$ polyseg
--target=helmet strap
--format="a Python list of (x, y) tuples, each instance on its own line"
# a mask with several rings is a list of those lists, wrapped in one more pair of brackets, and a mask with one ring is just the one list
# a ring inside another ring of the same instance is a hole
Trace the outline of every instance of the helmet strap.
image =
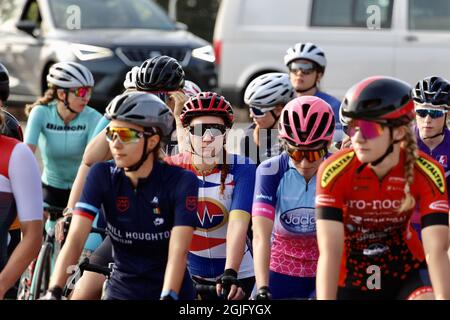
[(147, 148), (148, 136), (145, 135), (144, 138), (144, 145), (142, 155), (139, 161), (137, 162), (133, 165), (124, 169), (127, 172), (133, 172), (138, 170), (148, 158), (149, 155), (154, 149), (147, 152)]
[(275, 112), (272, 109), (270, 112), (271, 114), (274, 119), (274, 121), (272, 125), (268, 128), (269, 130), (274, 128), (279, 119), (281, 115), (281, 112), (280, 115), (277, 116)]
[(308, 92), (310, 90), (317, 87), (318, 78), (318, 74), (316, 74), (316, 78), (313, 85), (310, 87), (306, 89), (302, 90), (300, 90), (296, 89), (296, 92), (301, 94), (302, 93)]
[(79, 112), (74, 111), (72, 108), (70, 108), (68, 100), (69, 93), (69, 89), (65, 89), (64, 91), (66, 95), (65, 94), (65, 99), (62, 101), (65, 107), (72, 113), (78, 114)]
[(390, 134), (390, 138), (391, 142), (385, 153), (379, 158), (376, 160), (370, 163), (372, 166), (376, 166), (382, 162), (388, 155), (392, 153), (394, 149), (394, 145), (401, 142), (401, 140), (393, 140), (393, 131), (392, 127), (389, 127)]
[(447, 118), (446, 120), (447, 116), (445, 113), (445, 115), (444, 124), (442, 129), (441, 132), (430, 137), (427, 137), (423, 138), (423, 140), (436, 138), (437, 137), (443, 135), (445, 135), (445, 130), (447, 126), (446, 127)]

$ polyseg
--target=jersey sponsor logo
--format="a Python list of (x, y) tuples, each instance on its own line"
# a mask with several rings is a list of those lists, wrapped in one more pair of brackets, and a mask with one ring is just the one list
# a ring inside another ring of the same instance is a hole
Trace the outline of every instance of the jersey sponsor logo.
[(290, 232), (298, 234), (307, 235), (311, 235), (316, 232), (315, 211), (313, 208), (298, 208), (285, 212), (280, 215), (280, 221), (283, 227)]
[(325, 189), (332, 180), (348, 165), (353, 158), (355, 154), (353, 150), (339, 157), (335, 160), (326, 166), (323, 172), (321, 180), (321, 187)]
[(214, 199), (210, 198), (199, 198), (198, 205), (197, 215), (199, 222), (199, 229), (205, 231), (212, 231), (221, 227), (227, 222), (228, 218), (228, 212), (224, 206), (219, 202)]
[(119, 196), (121, 197), (117, 197), (116, 204), (117, 210), (121, 212), (124, 212), (129, 209), (129, 198), (124, 196)]
[(443, 175), (441, 171), (437, 165), (426, 159), (422, 157), (419, 157), (416, 161), (417, 164), (428, 177), (436, 186), (441, 193), (442, 194), (446, 193), (445, 192), (445, 180)]
[(389, 250), (389, 247), (385, 245), (376, 243), (378, 244), (371, 244), (367, 249), (366, 247), (363, 251), (363, 254), (366, 256), (377, 256), (382, 254)]
[(448, 211), (449, 209), (448, 201), (446, 200), (439, 200), (434, 202), (429, 205), (429, 208), (433, 210), (444, 211)]
[(349, 208), (361, 210), (369, 209), (374, 210), (379, 210), (386, 209), (384, 210), (395, 209), (399, 209), (401, 204), (401, 200), (395, 200), (385, 199), (383, 200), (373, 200), (368, 202), (364, 200), (350, 200), (346, 201), (346, 204)]
[(196, 196), (188, 196), (187, 198), (186, 196), (185, 207), (190, 211), (194, 211), (197, 207), (197, 201), (198, 197)]
[(316, 205), (328, 205), (333, 204), (337, 201), (336, 200), (333, 196), (327, 195), (317, 195), (315, 199)]
[(151, 204), (159, 205), (157, 204), (159, 204), (159, 200), (158, 197), (155, 196), (151, 202)]
[(437, 158), (439, 163), (444, 167), (447, 168), (447, 159), (448, 161), (447, 155), (439, 155)]
[(49, 123), (47, 123), (46, 128), (50, 130), (61, 131), (85, 131), (86, 129), (86, 125), (76, 125), (72, 126), (64, 125), (57, 125)]
[(164, 219), (162, 218), (155, 218), (154, 221), (153, 220), (155, 226), (159, 226), (163, 224), (164, 223)]
[(271, 196), (260, 194), (259, 194), (255, 196), (256, 200), (264, 199), (265, 200), (272, 201), (273, 199), (273, 197)]
[(389, 177), (388, 181), (389, 183), (393, 183), (394, 185), (394, 183), (403, 184), (407, 181), (406, 180), (404, 177)]

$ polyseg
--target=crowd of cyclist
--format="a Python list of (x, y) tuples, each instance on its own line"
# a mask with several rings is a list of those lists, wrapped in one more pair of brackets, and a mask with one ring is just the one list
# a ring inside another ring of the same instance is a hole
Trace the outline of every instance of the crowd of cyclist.
[[(57, 226), (56, 238), (64, 243), (58, 256), (45, 299), (60, 300), (69, 275), (66, 271), (86, 255), (93, 263), (104, 266), (113, 265), (105, 295), (108, 300), (145, 299), (179, 300), (309, 299), (450, 299), (449, 212), (447, 187), (449, 180), (450, 133), (447, 127), (447, 113), (450, 108), (450, 82), (438, 76), (427, 77), (412, 87), (399, 79), (383, 76), (365, 78), (348, 90), (342, 102), (320, 90), (320, 81), (325, 73), (327, 61), (323, 49), (312, 43), (298, 43), (287, 50), (284, 60), (288, 73), (268, 73), (255, 78), (246, 88), (244, 99), (253, 122), (245, 131), (234, 154), (227, 146), (227, 137), (236, 117), (227, 99), (216, 92), (204, 92), (194, 83), (186, 79), (181, 65), (168, 55), (151, 58), (128, 72), (124, 81), (124, 92), (111, 100), (103, 116), (87, 105), (95, 85), (91, 72), (83, 64), (61, 61), (50, 68), (47, 78), (49, 88), (43, 96), (25, 109), (28, 119), (24, 136), (18, 121), (3, 108), (0, 112), (0, 299), (14, 297), (14, 285), (39, 251), (47, 206), (65, 207)], [(105, 275), (85, 271), (68, 299), (101, 299)], [(8, 71), (0, 64), (0, 107), (5, 107), (9, 92)], [(43, 165), (42, 178), (33, 152), (40, 149)], [(93, 225), (108, 230), (103, 238), (90, 233)], [(69, 216), (71, 224), (67, 235), (62, 231)]]

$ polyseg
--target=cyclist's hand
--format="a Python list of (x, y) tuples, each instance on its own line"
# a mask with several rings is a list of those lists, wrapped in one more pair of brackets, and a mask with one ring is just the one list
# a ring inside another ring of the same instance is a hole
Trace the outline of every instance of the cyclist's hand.
[(245, 297), (245, 293), (241, 287), (240, 281), (237, 279), (237, 275), (238, 275), (236, 271), (232, 269), (226, 269), (221, 277), (217, 280), (216, 289), (218, 296), (224, 297), (227, 300), (241, 300)]
[(49, 289), (45, 295), (42, 297), (38, 299), (40, 300), (61, 300), (62, 298), (62, 288), (58, 287), (54, 287), (54, 288)]
[(64, 217), (58, 219), (55, 226), (55, 237), (56, 241), (60, 242), (64, 241), (65, 236), (64, 231), (65, 221), (66, 221)]
[(188, 99), (188, 97), (181, 91), (176, 91), (170, 93), (168, 101), (168, 106), (170, 107), (174, 114), (175, 119), (179, 119), (180, 115), (181, 115), (182, 109), (185, 103)]
[(263, 286), (258, 289), (256, 296), (256, 300), (270, 300), (272, 297), (268, 286)]

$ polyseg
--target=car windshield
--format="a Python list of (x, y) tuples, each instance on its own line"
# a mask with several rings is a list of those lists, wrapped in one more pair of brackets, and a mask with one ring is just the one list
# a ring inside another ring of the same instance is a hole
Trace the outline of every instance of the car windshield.
[(49, 2), (56, 28), (70, 30), (93, 29), (115, 29), (128, 28), (174, 30), (175, 26), (163, 10), (150, 0), (50, 0)]

